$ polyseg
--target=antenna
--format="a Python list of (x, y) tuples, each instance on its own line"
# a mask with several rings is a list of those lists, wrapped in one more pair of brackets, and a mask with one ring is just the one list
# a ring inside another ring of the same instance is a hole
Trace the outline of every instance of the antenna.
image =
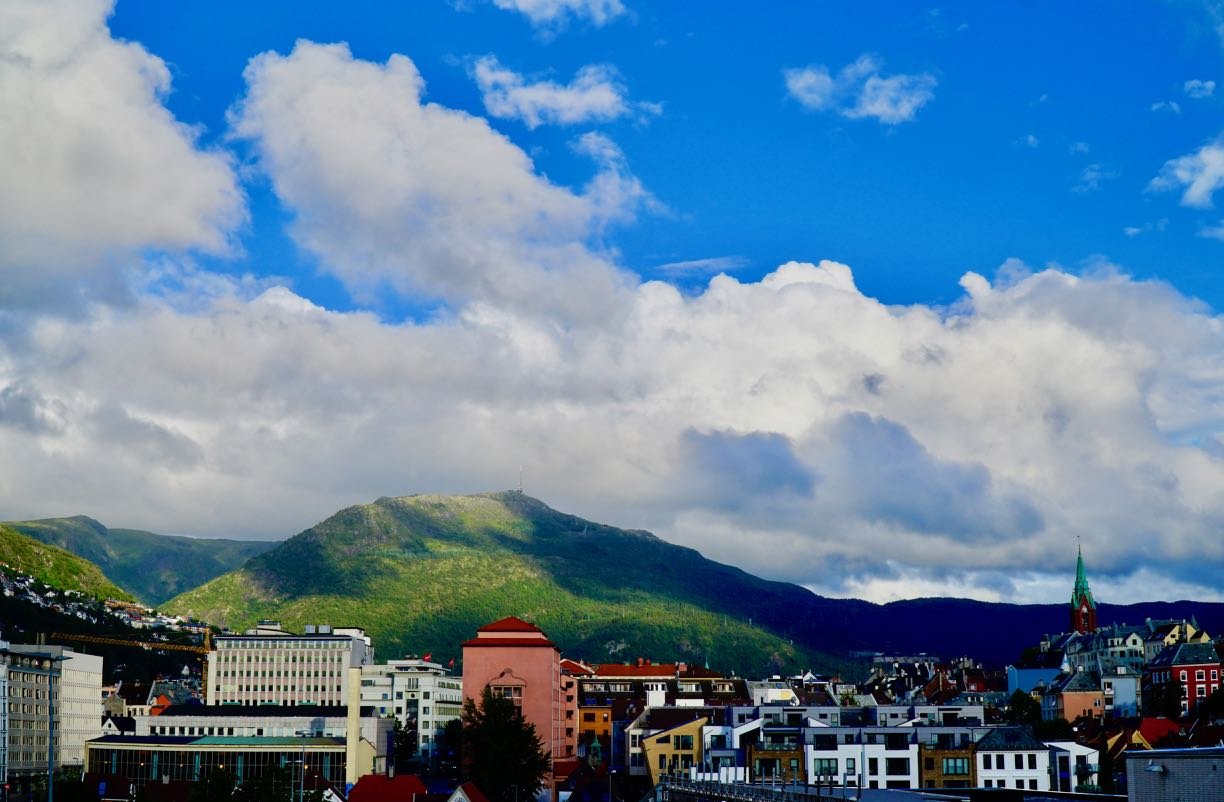
[(523, 487), (523, 468), (521, 464), (519, 467), (519, 475), (517, 492), (521, 495), (524, 493)]

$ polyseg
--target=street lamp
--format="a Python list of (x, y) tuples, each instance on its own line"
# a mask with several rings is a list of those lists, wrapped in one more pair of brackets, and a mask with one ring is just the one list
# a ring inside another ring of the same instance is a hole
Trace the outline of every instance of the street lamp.
[(301, 740), (301, 775), (299, 789), (299, 802), (304, 802), (304, 796), (305, 778), (307, 765), (305, 759), (306, 738), (312, 734), (310, 730), (299, 730), (295, 733)]

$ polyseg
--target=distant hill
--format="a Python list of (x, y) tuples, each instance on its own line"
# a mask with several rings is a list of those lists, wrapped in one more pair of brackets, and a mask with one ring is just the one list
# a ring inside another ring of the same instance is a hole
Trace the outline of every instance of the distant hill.
[[(528, 496), (508, 492), (462, 496), (415, 496), (382, 499), (342, 511), (230, 572), (168, 602), (165, 609), (233, 627), (247, 626), (262, 618), (278, 619), (292, 629), (311, 623), (362, 626), (373, 636), (381, 660), (412, 650), (450, 657), (480, 624), (512, 613), (538, 624), (572, 656), (599, 661), (648, 657), (689, 660), (750, 675), (807, 668), (859, 673), (861, 661), (847, 661), (852, 651), (972, 657), (1002, 667), (1044, 636), (1067, 628), (1066, 605), (1017, 605), (942, 598), (907, 600), (880, 605), (852, 599), (825, 598), (788, 583), (766, 581), (640, 531), (623, 530), (563, 514)], [(1152, 602), (1127, 605), (1100, 605), (1100, 622), (1140, 623), (1146, 618), (1194, 617), (1213, 635), (1224, 635), (1224, 603)]]
[(45, 584), (61, 590), (75, 590), (100, 599), (112, 598), (130, 600), (132, 596), (108, 579), (99, 568), (88, 560), (57, 547), (40, 542), (23, 534), (8, 526), (0, 524), (0, 559), (14, 570), (31, 576)]
[(372, 636), (380, 659), (394, 658), (411, 650), (449, 659), (480, 625), (512, 613), (537, 623), (571, 656), (600, 661), (646, 658), (686, 660), (755, 675), (781, 670), (849, 668), (844, 658), (827, 654), (818, 640), (797, 638), (803, 617), (812, 613), (822, 600), (798, 586), (762, 580), (641, 531), (624, 530), (568, 516), (518, 492), (461, 496), (415, 496), (385, 499), (345, 509), (242, 566), (166, 603), (166, 611), (197, 616), (212, 623), (243, 627), (263, 618), (277, 619), (292, 629), (312, 622), (364, 627)]
[(241, 565), (249, 559), (274, 547), (276, 542), (197, 538), (164, 535), (132, 529), (110, 529), (94, 519), (84, 516), (6, 523), (9, 527), (41, 542), (57, 546), (94, 563), (109, 577), (144, 603), (154, 606)]

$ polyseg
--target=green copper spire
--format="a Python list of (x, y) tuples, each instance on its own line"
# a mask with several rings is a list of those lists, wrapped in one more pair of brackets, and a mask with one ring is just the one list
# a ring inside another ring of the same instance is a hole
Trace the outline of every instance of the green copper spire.
[(1096, 606), (1086, 577), (1086, 573), (1082, 553), (1082, 547), (1077, 548), (1078, 553), (1076, 577), (1071, 602), (1072, 606), (1078, 606), (1082, 599), (1086, 599), (1091, 608), (1095, 609)]

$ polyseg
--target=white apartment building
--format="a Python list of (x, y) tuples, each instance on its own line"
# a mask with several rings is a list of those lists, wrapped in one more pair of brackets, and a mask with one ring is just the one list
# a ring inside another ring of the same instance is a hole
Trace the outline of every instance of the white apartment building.
[[(102, 656), (79, 653), (68, 647), (52, 645), (30, 645), (12, 644), (7, 648), (12, 654), (46, 660), (53, 674), (55, 726), (57, 743), (56, 762), (59, 767), (83, 767), (85, 758), (85, 742), (102, 734), (101, 718), (103, 709), (101, 697), (103, 662)], [(32, 677), (35, 682), (24, 686), (32, 691), (33, 708), (43, 708), (41, 715), (36, 709), (33, 714), (46, 716), (47, 697), (37, 678)], [(44, 734), (20, 735), (23, 740), (33, 738), (42, 748), (41, 764), (45, 767), (46, 724), (26, 720)], [(24, 708), (30, 706), (29, 702), (12, 700)], [(16, 684), (11, 681), (14, 667), (10, 665), (10, 687)], [(26, 668), (18, 666), (22, 674), (31, 674)]]
[(298, 634), (283, 630), (278, 622), (261, 622), (258, 626), (240, 635), (221, 635), (213, 639), (214, 650), (207, 655), (207, 704), (271, 705), (342, 705), (348, 697), (349, 669), (362, 667), (373, 662), (373, 651), (369, 637), (360, 629), (308, 625), (304, 633)]
[(1050, 748), (1019, 727), (1000, 727), (991, 730), (977, 742), (975, 759), (979, 786), (986, 788), (1008, 788), (1032, 790), (1050, 790)]
[(387, 663), (363, 666), (361, 680), (361, 702), (363, 707), (372, 707), (375, 713), (401, 721), (415, 719), (418, 732), (418, 753), (423, 760), (428, 760), (434, 749), (434, 745), (448, 722), (462, 717), (462, 678), (451, 677), (448, 669), (439, 664), (416, 658), (408, 658)]
[(5, 654), (9, 645), (8, 641), (0, 640), (0, 784), (6, 783), (8, 779), (8, 759), (9, 737), (8, 730), (9, 712), (8, 673)]

